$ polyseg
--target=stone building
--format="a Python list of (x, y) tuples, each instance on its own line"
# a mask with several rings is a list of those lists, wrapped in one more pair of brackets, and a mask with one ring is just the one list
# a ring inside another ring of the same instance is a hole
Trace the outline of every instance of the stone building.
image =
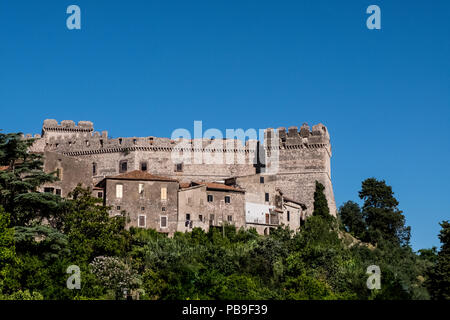
[[(196, 182), (189, 187), (176, 192), (176, 196), (187, 197), (191, 193), (197, 193), (198, 206), (205, 192), (209, 192), (206, 183), (216, 183), (223, 180), (225, 185), (245, 191), (231, 194), (241, 194), (244, 199), (245, 223), (262, 223), (262, 233), (268, 227), (273, 227), (281, 223), (290, 223), (294, 229), (298, 213), (304, 218), (312, 214), (315, 184), (317, 180), (325, 186), (325, 192), (332, 216), (337, 214), (331, 179), (331, 145), (328, 130), (322, 123), (310, 127), (304, 123), (300, 128), (293, 126), (287, 129), (283, 127), (276, 129), (269, 128), (264, 131), (264, 143), (249, 139), (244, 144), (242, 139), (179, 139), (175, 140), (150, 136), (144, 137), (110, 138), (107, 131), (96, 132), (92, 122), (86, 121), (74, 122), (67, 119), (59, 123), (55, 120), (46, 119), (43, 125), (41, 135), (34, 135), (35, 141), (29, 151), (45, 154), (45, 172), (54, 172), (60, 177), (60, 181), (44, 186), (45, 190), (66, 196), (79, 183), (92, 188), (100, 182), (116, 181), (112, 178), (138, 171), (172, 180), (172, 184)], [(167, 221), (169, 234), (173, 231), (171, 222), (178, 226), (186, 224), (186, 216)], [(191, 208), (197, 212), (183, 212), (182, 214), (192, 214), (191, 219), (199, 219), (199, 208)], [(135, 221), (131, 223), (138, 224), (139, 212), (132, 208)], [(145, 225), (157, 225), (158, 214), (155, 221), (146, 221)], [(128, 179), (126, 184), (139, 184), (139, 180)], [(286, 206), (292, 206), (288, 212), (294, 217), (287, 219)], [(107, 199), (114, 194), (105, 190), (104, 195)], [(214, 214), (214, 222), (221, 218), (221, 214)], [(301, 213), (296, 212), (295, 206), (301, 206)], [(173, 207), (179, 208), (178, 200), (174, 202)], [(283, 197), (293, 201), (282, 201)], [(233, 208), (224, 204), (223, 208)], [(223, 200), (225, 196), (216, 195)], [(210, 158), (215, 161), (203, 161)], [(191, 220), (194, 226), (196, 220)], [(269, 200), (265, 201), (268, 193)], [(30, 134), (24, 138), (31, 138)], [(220, 207), (221, 202), (215, 204)]]
[(280, 222), (281, 225), (289, 226), (291, 230), (295, 231), (299, 230), (301, 226), (304, 222), (306, 218), (306, 211), (307, 207), (303, 204), (297, 201), (290, 199), (286, 197), (283, 197), (283, 214), (281, 215)]
[[(310, 128), (306, 123), (299, 128), (294, 126), (288, 128), (281, 127), (275, 130), (271, 128), (265, 130), (264, 145), (248, 139), (244, 145), (239, 139), (196, 139), (175, 141), (168, 138), (149, 137), (109, 138), (107, 131), (95, 132), (92, 121), (80, 121), (77, 126), (73, 121), (66, 120), (59, 123), (55, 120), (44, 120), (41, 135), (35, 135), (36, 140), (30, 151), (35, 152), (49, 152), (67, 156), (63, 160), (71, 158), (83, 163), (91, 176), (90, 185), (94, 185), (105, 177), (130, 171), (143, 169), (151, 173), (176, 179), (182, 182), (197, 181), (212, 182), (238, 176), (244, 176), (262, 173), (271, 174), (276, 186), (288, 197), (307, 205), (307, 215), (312, 214), (313, 195), (316, 180), (325, 185), (325, 192), (329, 205), (331, 214), (336, 215), (336, 209), (331, 180), (331, 144), (327, 128), (321, 123)], [(62, 193), (74, 183), (69, 177), (62, 180)], [(179, 152), (182, 156), (181, 163), (175, 163), (173, 159), (174, 152)], [(205, 158), (213, 158), (218, 161), (207, 163), (201, 162)]]
[(103, 189), (104, 204), (111, 207), (110, 215), (119, 215), (122, 211), (126, 211), (129, 220), (127, 226), (156, 229), (159, 232), (172, 235), (177, 231), (178, 215), (178, 193), (179, 185), (178, 181), (170, 178), (153, 175), (143, 171), (138, 170), (114, 176), (106, 177), (96, 185)]
[(280, 223), (280, 217), (283, 213), (282, 200), (282, 194), (276, 186), (274, 176), (259, 173), (251, 175), (230, 178), (225, 180), (225, 184), (238, 187), (245, 190), (245, 203), (246, 221), (247, 227), (252, 227), (262, 234), (269, 234), (271, 229), (278, 227)]
[(245, 191), (239, 188), (234, 187), (219, 183), (204, 183), (193, 182), (189, 183), (182, 183), (179, 191), (178, 202), (179, 221), (178, 226), (178, 231), (190, 231), (196, 226), (208, 231), (210, 226), (221, 226), (225, 223), (233, 225), (238, 229), (245, 226)]

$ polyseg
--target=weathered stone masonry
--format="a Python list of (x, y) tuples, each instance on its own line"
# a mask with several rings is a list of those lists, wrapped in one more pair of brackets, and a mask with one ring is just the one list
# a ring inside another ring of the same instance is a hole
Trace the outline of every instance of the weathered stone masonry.
[[(173, 178), (181, 182), (196, 181), (211, 182), (236, 177), (256, 174), (258, 169), (254, 162), (259, 152), (267, 158), (276, 153), (278, 157), (262, 169), (261, 175), (270, 175), (270, 182), (286, 196), (307, 206), (306, 214), (311, 215), (313, 208), (313, 197), (316, 180), (323, 184), (331, 213), (336, 215), (336, 208), (331, 179), (330, 159), (332, 154), (329, 134), (327, 128), (321, 123), (310, 128), (306, 123), (299, 128), (295, 127), (272, 129), (265, 129), (265, 144), (260, 146), (254, 141), (249, 141), (243, 146), (239, 140), (223, 140), (223, 147), (217, 147), (217, 142), (205, 138), (199, 143), (193, 140), (189, 141), (180, 148), (178, 142), (167, 138), (149, 137), (109, 138), (107, 131), (95, 132), (93, 122), (81, 121), (76, 125), (73, 121), (66, 120), (59, 123), (55, 120), (45, 120), (42, 129), (42, 134), (35, 136), (36, 140), (31, 151), (45, 153), (45, 170), (49, 172), (62, 167), (62, 178), (58, 185), (64, 197), (80, 182), (92, 187), (107, 176), (114, 176), (128, 171), (143, 170), (153, 174)], [(207, 155), (213, 153), (219, 156), (245, 159), (244, 163), (234, 163), (200, 164), (193, 161), (183, 163), (180, 168), (172, 160), (171, 155), (175, 148)], [(269, 173), (274, 166), (278, 168), (273, 174)]]

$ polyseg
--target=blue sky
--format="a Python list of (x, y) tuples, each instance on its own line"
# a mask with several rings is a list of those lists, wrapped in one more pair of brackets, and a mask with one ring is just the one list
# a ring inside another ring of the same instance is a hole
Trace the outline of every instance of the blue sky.
[[(44, 118), (93, 121), (97, 130), (108, 130), (111, 136), (170, 136), (175, 128), (193, 129), (193, 120), (203, 120), (203, 128), (260, 128), (323, 123), (329, 128), (333, 147), (332, 172), (336, 200), (339, 206), (347, 200), (356, 200), (363, 179), (370, 177), (384, 179), (391, 185), (412, 230), (413, 249), (438, 246), (439, 222), (450, 217), (449, 159), (450, 153), (450, 1), (321, 1), (210, 0), (110, 1), (103, 0), (39, 1), (0, 1), (0, 128), (7, 132), (39, 133)], [(66, 27), (66, 8), (73, 3), (81, 7), (83, 29), (70, 31)], [(381, 30), (367, 30), (365, 9), (373, 3), (381, 7)]]

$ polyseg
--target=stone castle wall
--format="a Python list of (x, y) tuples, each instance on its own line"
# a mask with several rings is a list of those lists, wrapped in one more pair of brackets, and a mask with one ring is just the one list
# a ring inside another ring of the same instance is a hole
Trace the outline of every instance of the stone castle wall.
[[(275, 130), (271, 128), (265, 130), (264, 142), (259, 149), (256, 140), (247, 140), (244, 146), (240, 140), (221, 139), (217, 140), (206, 139), (196, 140), (174, 140), (167, 138), (152, 137), (108, 138), (108, 131), (96, 132), (92, 122), (82, 120), (76, 124), (72, 121), (66, 120), (59, 123), (55, 120), (45, 120), (43, 126), (41, 135), (37, 135), (31, 151), (64, 155), (64, 159), (73, 157), (84, 164), (83, 177), (87, 176), (86, 171), (91, 172), (93, 185), (104, 177), (118, 174), (121, 161), (127, 161), (128, 171), (139, 170), (142, 162), (147, 163), (147, 171), (153, 174), (175, 178), (181, 181), (215, 181), (233, 177), (251, 175), (257, 173), (255, 166), (258, 158), (266, 165), (262, 167), (263, 174), (275, 176), (271, 180), (286, 196), (306, 204), (308, 216), (312, 213), (315, 184), (316, 179), (324, 185), (331, 212), (335, 215), (336, 209), (332, 185), (330, 164), (331, 152), (331, 144), (327, 128), (321, 123), (310, 128), (306, 123), (300, 127), (279, 128)], [(182, 172), (176, 172), (173, 153), (184, 159)], [(215, 159), (216, 163), (205, 164), (202, 160), (207, 157)], [(46, 165), (46, 170), (51, 170), (50, 165)], [(92, 168), (95, 163), (95, 175)]]

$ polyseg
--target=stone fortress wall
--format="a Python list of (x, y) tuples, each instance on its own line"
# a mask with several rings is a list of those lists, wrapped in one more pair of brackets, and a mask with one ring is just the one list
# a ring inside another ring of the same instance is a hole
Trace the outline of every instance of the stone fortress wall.
[[(281, 127), (277, 129), (265, 129), (264, 142), (260, 145), (256, 140), (247, 140), (244, 145), (239, 139), (207, 139), (175, 140), (150, 136), (109, 139), (107, 131), (95, 132), (93, 123), (89, 121), (81, 121), (77, 124), (69, 119), (59, 122), (48, 118), (44, 122), (41, 135), (36, 135), (31, 151), (44, 153), (46, 157), (45, 169), (49, 172), (63, 166), (63, 178), (60, 184), (65, 196), (78, 181), (91, 187), (106, 176), (119, 175), (121, 163), (126, 162), (128, 171), (140, 170), (144, 162), (149, 173), (177, 179), (181, 182), (194, 181), (203, 181), (210, 182), (235, 177), (252, 175), (258, 173), (272, 177), (266, 180), (274, 184), (288, 197), (307, 205), (307, 215), (311, 215), (313, 208), (313, 197), (316, 179), (324, 185), (331, 213), (336, 215), (336, 208), (331, 179), (330, 159), (332, 154), (329, 134), (325, 125), (317, 124), (311, 128), (305, 123), (299, 129), (294, 126), (287, 128)], [(184, 158), (182, 170), (178, 172), (173, 157), (174, 152)], [(200, 160), (204, 157), (211, 157), (218, 162), (205, 164)], [(68, 174), (72, 167), (77, 173)], [(33, 137), (27, 134), (26, 138)]]

